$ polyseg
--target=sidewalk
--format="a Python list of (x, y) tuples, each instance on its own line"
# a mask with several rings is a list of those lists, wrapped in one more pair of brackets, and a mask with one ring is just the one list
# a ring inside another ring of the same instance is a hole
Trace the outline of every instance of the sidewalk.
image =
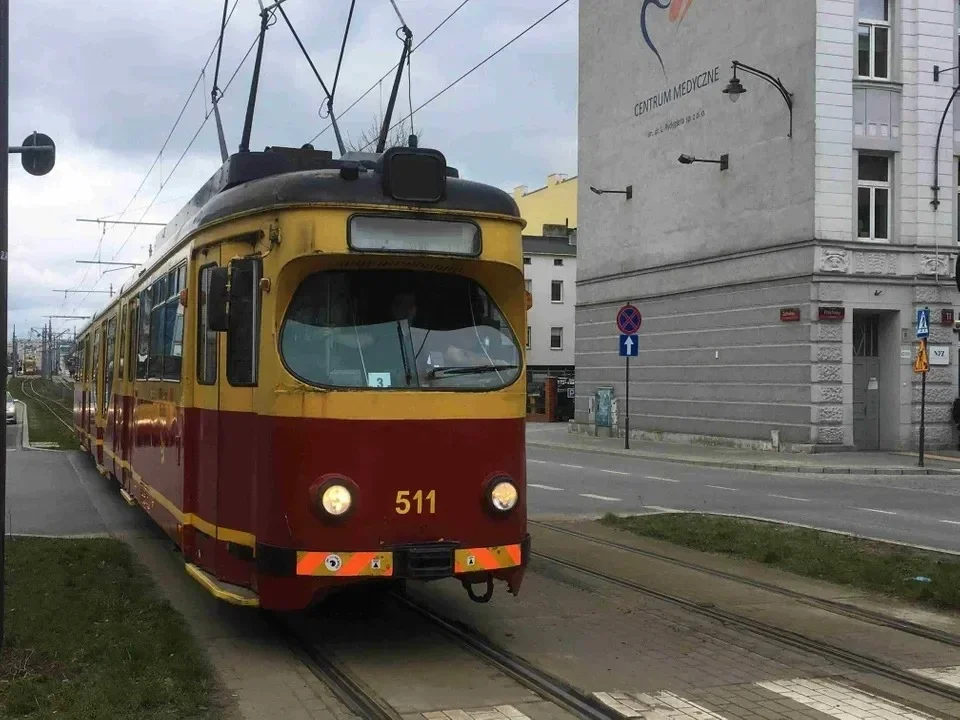
[(925, 455), (925, 467), (919, 467), (917, 453), (873, 452), (856, 452), (808, 454), (780, 453), (630, 439), (630, 450), (624, 450), (624, 438), (599, 438), (569, 432), (567, 423), (528, 423), (526, 427), (527, 446), (616, 455), (701, 466), (764, 471), (774, 473), (885, 475), (940, 475), (960, 473), (960, 454), (955, 451), (934, 451)]

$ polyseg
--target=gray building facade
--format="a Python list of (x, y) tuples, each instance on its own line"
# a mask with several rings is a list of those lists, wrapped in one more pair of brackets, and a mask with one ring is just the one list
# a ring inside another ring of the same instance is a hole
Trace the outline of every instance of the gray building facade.
[[(926, 391), (926, 446), (933, 448), (957, 443), (951, 408), (958, 390), (957, 338), (951, 313), (959, 296), (954, 275), (958, 248), (956, 126), (951, 108), (940, 141), (938, 182), (933, 162), (940, 119), (960, 78), (956, 70), (934, 79), (934, 64), (946, 69), (958, 64), (958, 0), (642, 0), (580, 0), (579, 217), (576, 329), (576, 424), (583, 432), (618, 433), (624, 416), (624, 362), (618, 355), (617, 308), (631, 301), (643, 311), (639, 358), (631, 363), (630, 426), (636, 435), (782, 449), (914, 449), (919, 443), (920, 375), (914, 373), (916, 309), (929, 306), (931, 362)], [(725, 92), (736, 60), (780, 78), (793, 99), (792, 137), (789, 109), (776, 88), (742, 69), (737, 74), (746, 92), (734, 104)], [(621, 189), (632, 184), (633, 196), (591, 193), (589, 187)], [(677, 162), (680, 155), (714, 161), (728, 155), (729, 165)], [(934, 184), (940, 185), (938, 206), (932, 205)]]

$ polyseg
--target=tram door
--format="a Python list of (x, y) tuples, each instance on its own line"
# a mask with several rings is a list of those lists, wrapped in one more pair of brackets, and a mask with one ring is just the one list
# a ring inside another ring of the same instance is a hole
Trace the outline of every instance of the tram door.
[[(220, 399), (219, 386), (224, 380), (220, 376), (220, 333), (210, 330), (207, 316), (206, 301), (212, 271), (220, 265), (221, 252), (218, 246), (196, 256), (190, 286), (198, 288), (196, 305), (197, 311), (195, 328), (196, 352), (196, 380), (194, 398), (196, 413), (196, 479), (196, 514), (214, 526), (219, 526), (218, 506), (220, 432), (219, 421)], [(209, 571), (217, 572), (216, 545), (212, 540), (198, 536), (196, 544), (201, 556), (194, 560)]]

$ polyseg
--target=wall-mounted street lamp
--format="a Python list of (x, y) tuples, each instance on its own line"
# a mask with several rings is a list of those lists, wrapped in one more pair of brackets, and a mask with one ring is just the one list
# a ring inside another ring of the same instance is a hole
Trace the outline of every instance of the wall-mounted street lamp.
[(719, 164), (721, 172), (729, 169), (729, 154), (722, 154), (719, 160), (697, 158), (693, 156), (685, 154), (681, 154), (677, 160), (682, 164), (688, 165), (696, 163), (704, 163)]
[(590, 190), (597, 195), (610, 194), (624, 194), (626, 200), (631, 200), (633, 196), (633, 190), (632, 185), (627, 185), (625, 189), (623, 190), (599, 189), (593, 186), (590, 186)]
[(934, 65), (933, 70), (933, 78), (934, 82), (939, 82), (941, 74), (953, 71), (954, 70), (960, 69), (960, 66), (956, 66), (944, 69), (941, 69), (939, 65)]
[(737, 76), (738, 69), (765, 80), (772, 85), (779, 91), (787, 105), (789, 113), (790, 125), (788, 136), (792, 138), (793, 124), (793, 95), (788, 91), (779, 79), (763, 71), (735, 60), (732, 63), (734, 73), (733, 77), (723, 91), (730, 98), (731, 102), (737, 103), (739, 96), (747, 92)]

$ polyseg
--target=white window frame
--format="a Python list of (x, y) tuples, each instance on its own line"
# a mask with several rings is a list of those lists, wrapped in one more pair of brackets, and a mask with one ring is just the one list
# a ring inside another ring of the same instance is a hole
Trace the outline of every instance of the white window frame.
[[(857, 78), (886, 81), (891, 80), (893, 60), (893, 34), (891, 18), (894, 12), (894, 0), (889, 0), (887, 7), (887, 20), (857, 18), (855, 60)], [(875, 67), (876, 53), (876, 31), (877, 27), (886, 29), (887, 34), (886, 69), (888, 73), (884, 76), (877, 75)], [(860, 74), (859, 60), (860, 26), (867, 26), (869, 30), (869, 46), (868, 75)]]
[(553, 261), (553, 265), (556, 266), (560, 267), (564, 266), (564, 260), (561, 258), (555, 258)]
[[(858, 153), (857, 158), (857, 187), (856, 200), (857, 240), (865, 242), (890, 243), (892, 238), (893, 206), (893, 185), (892, 181), (893, 169), (892, 156), (875, 153)], [(887, 178), (885, 182), (859, 179), (859, 159), (860, 155), (883, 158), (887, 164)], [(859, 192), (862, 187), (870, 190), (870, 220), (869, 235), (865, 237), (859, 234)], [(876, 192), (879, 189), (887, 191), (886, 226), (886, 238), (877, 238), (875, 225), (876, 213)]]
[[(551, 304), (563, 304), (564, 300), (564, 284), (562, 280), (551, 280)], [(554, 299), (554, 287), (556, 287), (559, 286), (560, 290), (560, 296), (559, 300)]]
[[(551, 327), (550, 349), (553, 351), (563, 351), (563, 327)], [(560, 343), (559, 347), (554, 346), (554, 332), (559, 330), (559, 335)]]
[(526, 350), (531, 350), (532, 329), (530, 325), (527, 326), (526, 342), (525, 346)]
[(532, 282), (532, 278), (525, 278), (525, 291), (531, 293), (532, 295), (533, 289)]

